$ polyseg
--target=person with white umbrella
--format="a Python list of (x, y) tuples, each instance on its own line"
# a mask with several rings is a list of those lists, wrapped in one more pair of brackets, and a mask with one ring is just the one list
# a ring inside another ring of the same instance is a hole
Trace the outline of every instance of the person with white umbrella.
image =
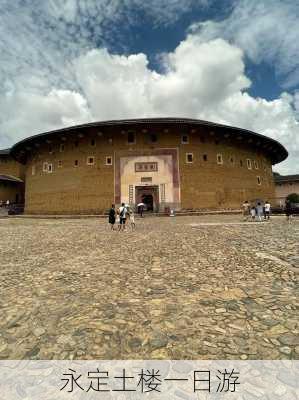
[(137, 204), (138, 210), (139, 215), (140, 213), (140, 217), (143, 217), (143, 214), (145, 203), (141, 202), (142, 203)]

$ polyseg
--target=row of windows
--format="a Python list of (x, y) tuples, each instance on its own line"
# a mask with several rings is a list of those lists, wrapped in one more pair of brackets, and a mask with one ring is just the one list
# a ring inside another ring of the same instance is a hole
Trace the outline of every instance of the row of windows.
[[(255, 160), (248, 159), (247, 158), (246, 163), (248, 169), (252, 169), (254, 165), (255, 170), (256, 169), (259, 169), (259, 165), (257, 161)], [(193, 163), (194, 159), (194, 157), (193, 153), (186, 153), (186, 163)], [(224, 159), (222, 154), (218, 153), (216, 159), (217, 160), (217, 164), (222, 165), (224, 164)], [(236, 164), (235, 163), (235, 159), (232, 155), (229, 159), (229, 163), (232, 165)], [(208, 161), (208, 156), (207, 154), (203, 154), (202, 157), (203, 161)], [(243, 160), (240, 160), (240, 166), (243, 167)], [(265, 165), (264, 169), (266, 172), (267, 167)]]
[[(53, 171), (53, 163), (48, 162), (44, 162), (43, 165), (42, 171), (48, 173), (52, 173)], [(95, 157), (93, 156), (89, 156), (88, 158), (87, 156), (86, 164), (90, 166), (95, 165)], [(112, 156), (107, 156), (105, 160), (105, 165), (109, 165), (109, 166), (113, 165), (113, 160)], [(60, 168), (64, 165), (63, 164), (62, 160), (58, 160), (57, 165), (58, 168)], [(79, 160), (75, 159), (73, 165), (74, 167), (78, 167), (79, 165)], [(36, 171), (36, 167), (34, 164), (32, 167), (32, 175), (35, 175)]]
[[(136, 136), (135, 132), (130, 132), (130, 130), (127, 134), (127, 144), (136, 144)], [(156, 133), (152, 133), (148, 135), (149, 142), (154, 143), (158, 142), (158, 137)], [(185, 144), (189, 143), (189, 136), (187, 135), (182, 135), (181, 140), (181, 144)], [(96, 139), (92, 138), (89, 143), (92, 147), (96, 146)], [(62, 152), (65, 150), (65, 144), (61, 143), (59, 147), (59, 151)], [(79, 146), (79, 141), (77, 140), (75, 141), (74, 142), (74, 146), (77, 147)], [(111, 138), (112, 137), (108, 138), (108, 143), (111, 144), (113, 143), (113, 139)], [(49, 153), (52, 154), (53, 152), (53, 148), (51, 145), (49, 148)]]
[[(54, 172), (53, 171), (53, 164), (51, 163), (44, 163), (43, 166), (43, 172), (50, 173)], [(141, 181), (146, 182), (150, 181), (153, 179), (150, 177), (144, 177), (146, 178), (141, 178)], [(32, 167), (32, 175), (35, 175), (36, 171), (36, 167), (34, 164)], [(260, 185), (261, 185), (261, 177), (259, 176), (257, 176), (257, 184)], [(78, 168), (79, 164), (78, 160), (75, 160), (74, 162), (74, 166)], [(94, 160), (93, 159), (93, 163), (87, 163), (88, 165), (92, 165), (94, 164)], [(112, 161), (111, 159), (111, 163), (106, 163), (106, 165), (112, 165)], [(58, 167), (61, 166), (58, 161)], [(90, 159), (89, 161), (91, 161)]]
[(282, 183), (278, 183), (278, 186), (284, 186), (287, 185), (292, 186), (294, 186), (292, 185), (296, 183), (289, 182), (286, 182)]
[[(53, 172), (53, 163), (45, 162), (43, 164), (43, 172), (49, 173)], [(194, 156), (193, 153), (186, 153), (186, 164), (192, 164), (194, 160)], [(90, 166), (95, 165), (95, 156), (87, 156), (86, 164)], [(218, 165), (223, 165), (224, 163), (223, 155), (218, 152), (216, 159)], [(109, 166), (113, 165), (113, 160), (112, 156), (107, 156), (105, 160), (105, 165), (109, 165)], [(247, 158), (246, 163), (248, 169), (252, 169), (252, 160)], [(255, 169), (259, 169), (258, 161), (253, 160), (253, 164)], [(202, 158), (204, 162), (208, 161), (208, 155), (203, 153)], [(58, 168), (62, 168), (63, 164), (62, 160), (58, 160), (57, 165)], [(230, 157), (229, 162), (233, 165), (236, 163), (234, 157)], [(73, 166), (75, 167), (79, 167), (79, 160), (75, 159)], [(36, 169), (35, 164), (32, 167), (32, 175), (35, 175)], [(240, 160), (240, 166), (243, 167), (243, 160)], [(135, 169), (136, 171), (136, 163), (135, 165)], [(139, 164), (137, 166), (139, 169)], [(263, 168), (266, 170), (266, 167)], [(152, 169), (155, 170), (157, 169)]]
[[(129, 131), (126, 133), (127, 143), (131, 145), (136, 144), (136, 132), (132, 131)], [(151, 133), (146, 137), (148, 137), (148, 141), (151, 143), (157, 143), (158, 141), (158, 135), (155, 133)], [(182, 134), (181, 137), (181, 144), (189, 144), (190, 142), (189, 135), (187, 134)], [(97, 139), (93, 138), (89, 141), (90, 146), (94, 147), (95, 145), (96, 147), (96, 140)], [(61, 143), (59, 147), (59, 151), (62, 152), (65, 150), (65, 144)], [(204, 143), (205, 141), (205, 137), (201, 136), (199, 136), (199, 138), (200, 142)], [(75, 147), (79, 147), (79, 141), (75, 139), (74, 144)], [(113, 140), (110, 136), (108, 139), (108, 143), (111, 144), (113, 143)], [(53, 152), (53, 148), (51, 145), (49, 148), (49, 153), (52, 154)], [(214, 142), (217, 146), (219, 144), (219, 140), (215, 139)]]

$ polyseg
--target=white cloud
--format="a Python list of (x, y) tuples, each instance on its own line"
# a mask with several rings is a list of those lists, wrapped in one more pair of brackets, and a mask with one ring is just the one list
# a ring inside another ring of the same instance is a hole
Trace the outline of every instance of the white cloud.
[(244, 71), (244, 55), (240, 49), (221, 39), (204, 42), (196, 35), (189, 35), (173, 52), (164, 56), (165, 73), (160, 74), (149, 69), (147, 57), (143, 54), (128, 55), (112, 55), (105, 49), (93, 49), (75, 59), (69, 67), (78, 85), (78, 90), (63, 90), (57, 87), (47, 90), (41, 77), (32, 80), (30, 84), (35, 88), (27, 91), (21, 84), (7, 91), (6, 96), (0, 98), (0, 107), (2, 111), (0, 118), (0, 130), (13, 140), (42, 131), (93, 120), (97, 120), (152, 116), (174, 116), (199, 118), (246, 128), (277, 139), (285, 145), (290, 152), (290, 159), (276, 168), (283, 173), (294, 172), (298, 162), (299, 136), (299, 125), (295, 117), (295, 107), (298, 103), (298, 97), (285, 93), (278, 99), (270, 101), (260, 98), (253, 98), (245, 91), (251, 84)]
[(66, 90), (52, 89), (49, 93), (43, 94), (36, 91), (20, 91), (13, 93), (8, 93), (5, 97), (0, 100), (1, 115), (0, 120), (0, 130), (7, 133), (1, 137), (0, 141), (3, 146), (10, 145), (22, 137), (30, 136), (35, 133), (73, 125), (79, 121), (84, 122), (89, 122), (92, 117), (87, 105), (86, 100), (78, 93)]
[(299, 84), (299, 2), (291, 0), (278, 1), (276, 0), (241, 0), (235, 2), (232, 13), (225, 19), (217, 22), (213, 21), (207, 21), (203, 23), (194, 24), (191, 28), (192, 33), (199, 32), (202, 40), (210, 40), (217, 37), (221, 37), (235, 44), (239, 47), (243, 49), (246, 54), (253, 62), (258, 64), (263, 61), (274, 66), (277, 75), (283, 87), (288, 88), (294, 87)]
[(196, 5), (207, 6), (207, 0), (152, 0), (148, 2), (137, 0), (52, 0), (45, 2), (31, 0), (31, 6), (20, 0), (1, 0), (0, 27), (0, 51), (1, 55), (0, 72), (0, 146), (5, 147), (24, 137), (40, 132), (94, 120), (162, 116), (175, 116), (199, 118), (246, 128), (279, 139), (290, 151), (289, 160), (276, 167), (282, 173), (298, 172), (299, 127), (297, 121), (299, 114), (299, 91), (293, 95), (285, 93), (273, 101), (251, 97), (247, 91), (251, 83), (245, 73), (244, 53), (257, 63), (263, 60), (274, 62), (286, 85), (297, 83), (299, 54), (298, 50), (299, 24), (295, 24), (298, 18), (298, 7), (295, 2), (252, 1), (248, 3), (243, 0), (237, 3), (231, 16), (221, 22), (207, 22), (199, 26), (171, 53), (163, 54), (164, 72), (160, 73), (150, 70), (146, 54), (117, 55), (99, 47), (99, 43), (105, 43), (118, 38), (118, 22), (130, 25), (142, 15), (154, 24), (172, 24), (185, 12)]

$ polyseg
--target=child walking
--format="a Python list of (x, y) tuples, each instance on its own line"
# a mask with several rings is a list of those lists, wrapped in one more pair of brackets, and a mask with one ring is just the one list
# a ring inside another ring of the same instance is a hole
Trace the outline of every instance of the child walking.
[(130, 210), (130, 212), (129, 217), (132, 230), (132, 231), (135, 230), (135, 218), (133, 210)]
[(260, 222), (262, 221), (263, 209), (263, 207), (259, 201), (257, 204), (256, 210), (257, 216)]
[(256, 214), (256, 210), (255, 207), (251, 207), (251, 208), (250, 212), (252, 221), (255, 221)]

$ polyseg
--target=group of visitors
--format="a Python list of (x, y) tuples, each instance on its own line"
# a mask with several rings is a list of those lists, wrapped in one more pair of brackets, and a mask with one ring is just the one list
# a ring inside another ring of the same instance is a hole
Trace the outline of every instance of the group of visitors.
[[(257, 218), (259, 221), (266, 220), (270, 220), (271, 209), (271, 205), (268, 200), (263, 204), (263, 206), (261, 202), (259, 202), (258, 201), (256, 205), (251, 204), (247, 201), (245, 201), (242, 206), (243, 212), (244, 221), (246, 221), (250, 220), (255, 221)], [(290, 223), (291, 220), (292, 214), (292, 207), (291, 202), (287, 199), (285, 203), (285, 212), (287, 219)]]
[(10, 202), (8, 199), (6, 202), (2, 200), (0, 200), (0, 206), (1, 208), (4, 207), (8, 208), (10, 204)]
[[(133, 210), (128, 206), (123, 203), (122, 203), (120, 207), (116, 210), (115, 205), (113, 203), (109, 211), (109, 223), (111, 226), (111, 230), (115, 230), (118, 229), (118, 231), (124, 231), (126, 228), (127, 218), (129, 218), (130, 225), (132, 230), (135, 230), (135, 218)], [(115, 228), (115, 224), (118, 225), (118, 228)]]
[(246, 221), (250, 220), (255, 221), (256, 219), (260, 221), (265, 220), (270, 220), (271, 206), (271, 204), (267, 201), (266, 201), (263, 206), (261, 202), (257, 202), (256, 206), (251, 204), (246, 200), (243, 204), (242, 206), (244, 219)]

